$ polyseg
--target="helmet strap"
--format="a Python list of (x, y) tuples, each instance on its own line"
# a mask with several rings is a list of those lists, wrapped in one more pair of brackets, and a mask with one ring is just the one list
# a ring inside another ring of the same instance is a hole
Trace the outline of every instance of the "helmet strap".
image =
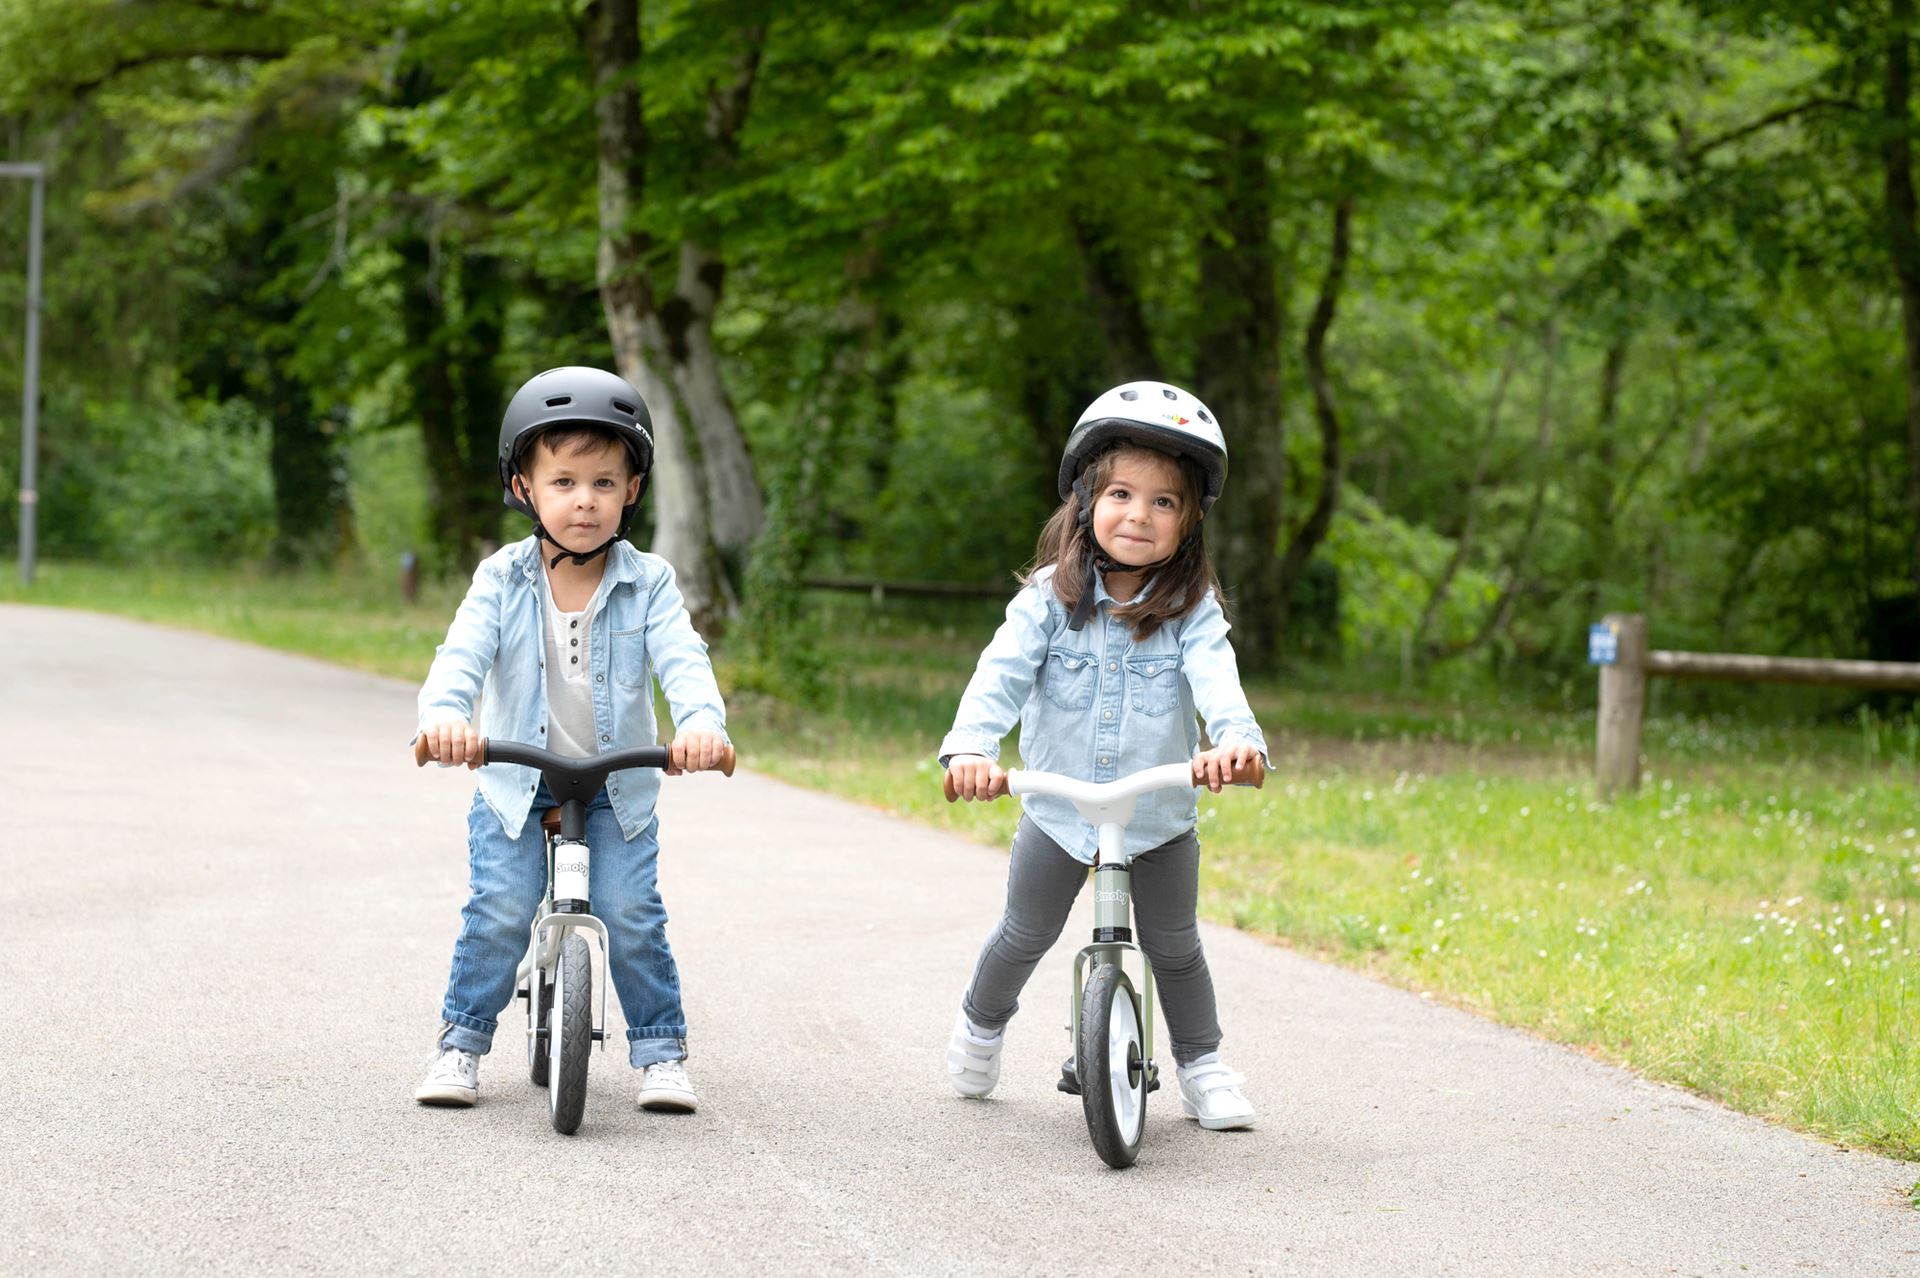
[[(564, 559), (571, 559), (576, 566), (582, 566), (598, 556), (606, 554), (615, 543), (625, 538), (633, 515), (645, 490), (644, 480), (640, 492), (636, 495), (634, 503), (626, 507), (619, 527), (615, 534), (591, 551), (581, 553), (569, 550), (546, 530), (535, 511), (530, 498), (522, 498), (524, 511), (529, 515), (536, 538), (554, 545), (559, 552), (549, 560), (547, 566), (550, 571)], [(516, 469), (513, 478), (520, 478)]]

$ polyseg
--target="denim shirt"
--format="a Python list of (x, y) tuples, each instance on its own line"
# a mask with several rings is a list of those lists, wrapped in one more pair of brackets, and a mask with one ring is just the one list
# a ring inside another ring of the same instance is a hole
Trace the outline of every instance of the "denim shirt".
[[(725, 733), (725, 709), (702, 639), (692, 626), (669, 563), (621, 541), (608, 548), (600, 605), (589, 620), (593, 719), (600, 752), (658, 743), (652, 684), (657, 677), (678, 727)], [(546, 624), (540, 543), (532, 536), (504, 548), (480, 564), (417, 697), (420, 726), (455, 718), (472, 723), (477, 698), (482, 705), (482, 735), (546, 747), (548, 708), (543, 631)], [(501, 764), (478, 769), (478, 790), (510, 838), (519, 838), (540, 782), (538, 771), (528, 766)], [(657, 769), (632, 769), (612, 774), (605, 787), (625, 838), (636, 839), (651, 819), (661, 781)]]
[[(1078, 632), (1067, 629), (1068, 614), (1054, 594), (1051, 567), (1043, 569), (1008, 605), (1005, 620), (983, 652), (938, 754), (943, 768), (954, 754), (973, 753), (997, 760), (1001, 741), (1018, 717), (1021, 753), (1027, 767), (1099, 783), (1114, 780), (1151, 767), (1191, 759), (1198, 750), (1197, 711), (1215, 746), (1248, 743), (1266, 755), (1265, 741), (1241, 688), (1224, 613), (1211, 590), (1193, 610), (1141, 639), (1111, 613), (1116, 601), (1097, 579), (1095, 616)], [(1197, 827), (1197, 805), (1194, 791), (1167, 789), (1141, 796), (1126, 831), (1126, 853), (1135, 856)], [(1026, 817), (1076, 859), (1092, 864), (1097, 855), (1098, 833), (1064, 797), (1022, 796)]]

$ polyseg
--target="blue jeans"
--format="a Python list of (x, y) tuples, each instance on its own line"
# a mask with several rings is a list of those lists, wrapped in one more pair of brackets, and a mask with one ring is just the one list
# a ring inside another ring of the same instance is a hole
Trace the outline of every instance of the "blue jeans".
[[(508, 839), (499, 819), (477, 792), (469, 816), (470, 897), (464, 909), (444, 1003), (442, 1045), (483, 1055), (489, 1051), (500, 1013), (513, 998), (517, 965), (527, 950), (532, 926), (546, 889), (546, 854), (540, 818), (556, 802), (542, 781), (520, 839)], [(686, 1033), (678, 974), (665, 932), (667, 917), (657, 886), (657, 816), (631, 843), (624, 839), (604, 788), (587, 810), (587, 838), (591, 853), (589, 889), (593, 913), (607, 924), (609, 971), (627, 1020), (630, 1063), (635, 1067), (686, 1057)]]

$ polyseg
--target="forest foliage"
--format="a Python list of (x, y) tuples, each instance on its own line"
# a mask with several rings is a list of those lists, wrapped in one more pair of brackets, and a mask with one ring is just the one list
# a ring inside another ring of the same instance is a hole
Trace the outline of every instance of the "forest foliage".
[[(449, 575), (514, 529), (499, 502), (493, 452), (500, 409), (519, 380), (561, 362), (617, 366), (653, 405), (663, 461), (638, 539), (672, 558), (701, 621), (776, 665), (806, 660), (804, 580), (831, 575), (995, 584), (1024, 563), (1053, 498), (1053, 461), (1079, 409), (1112, 382), (1158, 376), (1192, 387), (1225, 422), (1233, 472), (1208, 534), (1251, 669), (1298, 657), (1562, 678), (1581, 661), (1580, 632), (1607, 610), (1647, 611), (1661, 647), (1920, 659), (1920, 222), (1913, 190), (1913, 3), (1293, 0), (1193, 4), (979, 0), (786, 6), (755, 0), (0, 0), (0, 149), (48, 167), (39, 543), (48, 557), (390, 564), (409, 548)], [(16, 538), (27, 184), (0, 184), (0, 544)]]

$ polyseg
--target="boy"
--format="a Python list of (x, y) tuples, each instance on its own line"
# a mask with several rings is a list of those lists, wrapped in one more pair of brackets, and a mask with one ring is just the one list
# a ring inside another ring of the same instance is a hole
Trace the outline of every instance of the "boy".
[[(506, 504), (533, 518), (533, 534), (481, 563), (419, 694), (419, 728), (440, 764), (477, 766), (480, 733), (471, 722), (483, 686), (487, 735), (527, 742), (573, 758), (656, 742), (651, 683), (657, 677), (679, 730), (670, 747), (670, 774), (716, 767), (726, 748), (724, 709), (703, 641), (691, 625), (668, 563), (623, 541), (645, 488), (653, 457), (647, 407), (627, 381), (596, 368), (562, 367), (537, 375), (516, 392), (502, 421), (498, 461)], [(477, 1067), (509, 999), (546, 881), (540, 814), (556, 803), (535, 769), (499, 764), (481, 770), (469, 820), (470, 894), (454, 952), (435, 1061), (413, 1096), (422, 1104), (471, 1106), (477, 1100)], [(609, 931), (609, 970), (628, 1022), (630, 1063), (643, 1072), (636, 1102), (643, 1108), (691, 1112), (698, 1100), (684, 1068), (686, 1027), (656, 879), (658, 775), (645, 769), (615, 773), (588, 811), (592, 898)]]

